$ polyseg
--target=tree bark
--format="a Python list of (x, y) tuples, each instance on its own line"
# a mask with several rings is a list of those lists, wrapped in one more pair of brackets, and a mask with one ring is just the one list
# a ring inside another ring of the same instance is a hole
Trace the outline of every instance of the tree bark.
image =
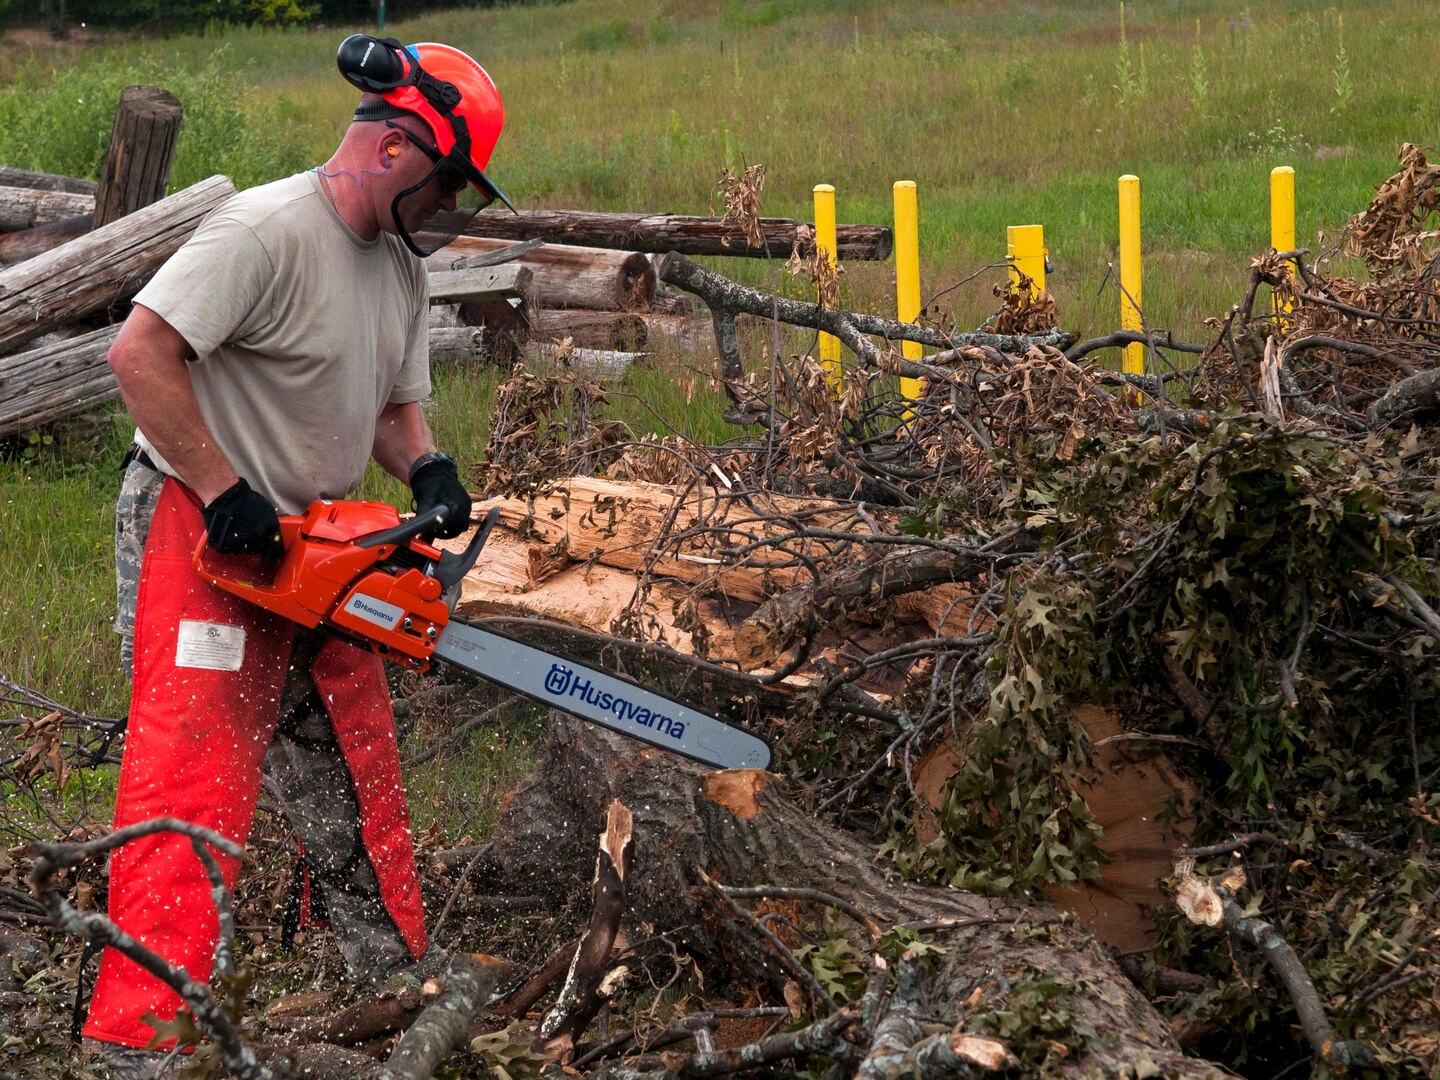
[[(704, 983), (711, 989), (736, 953), (733, 939), (705, 903), (700, 871), (726, 886), (767, 883), (819, 890), (864, 913), (880, 925), (913, 924), (932, 927), (945, 951), (919, 978), (915, 994), (924, 1016), (970, 1025), (1005, 1007), (1005, 987), (1034, 978), (1054, 978), (1063, 989), (1046, 1007), (1052, 1020), (1063, 1014), (1070, 1029), (1068, 1057), (1050, 1062), (1057, 1076), (1122, 1075), (1121, 1066), (1148, 1057), (1166, 1077), (1215, 1077), (1229, 1075), (1208, 1063), (1184, 1057), (1163, 1019), (1088, 933), (1058, 918), (1054, 910), (894, 880), (876, 860), (874, 849), (795, 806), (779, 776), (755, 771), (711, 771), (591, 726), (552, 716), (552, 738), (541, 766), (514, 792), (494, 833), (497, 857), (508, 880), (519, 890), (560, 897), (570, 895), (589, 860), (591, 839), (611, 801), (621, 800), (634, 811), (634, 850), (627, 917), (650, 933), (665, 933), (711, 968)], [(740, 976), (753, 986), (753, 970)]]
[(28, 188), (0, 186), (0, 231), (13, 232), (49, 224), (90, 213), (95, 205), (94, 197), (87, 195)]
[(118, 387), (106, 361), (108, 351), (118, 333), (119, 327), (107, 327), (59, 342), (0, 358), (0, 437), (13, 436), (73, 414), (100, 406), (119, 397)]
[(61, 192), (94, 196), (97, 186), (94, 181), (55, 174), (18, 169), (6, 166), (0, 166), (0, 186), (28, 188), (44, 191)]
[(1432, 369), (1419, 372), (1399, 381), (1368, 407), (1368, 420), (1372, 429), (1382, 428), (1409, 414), (1413, 414), (1412, 419), (1427, 424), (1433, 423), (1436, 414), (1440, 412), (1440, 371)]
[[(606, 311), (641, 311), (651, 309), (656, 291), (656, 271), (650, 260), (640, 253), (556, 244), (542, 244), (518, 257), (514, 264), (525, 266), (533, 273), (532, 293), (538, 306), (546, 308), (573, 308)], [(462, 236), (426, 260), (432, 270), (448, 268), (468, 258), (488, 256), (511, 246), (514, 241)]]
[(534, 312), (531, 317), (532, 339), (559, 341), (569, 338), (576, 347), (596, 349), (641, 349), (647, 344), (647, 330), (645, 321), (637, 313), (618, 311), (596, 311), (572, 309), (557, 309)]
[(454, 362), (463, 363), (485, 361), (488, 357), (487, 330), (483, 327), (460, 326), (430, 328), (429, 333), (430, 362)]
[(0, 273), (0, 354), (75, 319), (99, 312), (114, 304), (129, 300), (194, 231), (204, 217), (236, 192), (231, 182), (224, 176), (214, 176), (111, 224)]
[(454, 954), (443, 979), (443, 991), (440, 998), (426, 1009), (405, 1033), (381, 1071), (378, 1080), (422, 1080), (431, 1076), (443, 1060), (459, 1046), (476, 1012), (483, 1007), (496, 986), (502, 970), (502, 963), (492, 958), (473, 958), (464, 954)]
[(736, 654), (743, 669), (748, 670), (772, 663), (778, 656), (801, 641), (810, 639), (824, 625), (862, 606), (872, 611), (887, 599), (934, 586), (979, 577), (993, 571), (996, 553), (965, 556), (931, 548), (900, 548), (873, 561), (843, 569), (817, 583), (809, 583), (770, 598), (735, 630)]
[(0, 265), (13, 265), (30, 259), (89, 232), (92, 225), (92, 215), (87, 214), (9, 233), (0, 234)]
[[(611, 213), (558, 210), (527, 211), (517, 215), (501, 210), (482, 211), (466, 231), (467, 235), (518, 240), (540, 237), (553, 244), (569, 244), (644, 252), (677, 252), (687, 255), (769, 257), (786, 260), (795, 246), (799, 226), (806, 223), (781, 218), (761, 218), (760, 228), (768, 246), (750, 247), (739, 227), (720, 218), (661, 214)], [(877, 261), (889, 258), (893, 245), (892, 231), (882, 225), (837, 225), (837, 258), (842, 261)]]
[(94, 205), (94, 227), (101, 227), (164, 198), (182, 119), (182, 104), (170, 93), (157, 87), (129, 86), (121, 91)]
[(592, 889), (592, 910), (590, 924), (575, 951), (565, 982), (554, 1005), (541, 1024), (539, 1036), (547, 1041), (547, 1050), (568, 1063), (577, 1039), (581, 1037), (605, 1001), (602, 985), (625, 908), (627, 876), (629, 871), (633, 816), (623, 803), (614, 800), (607, 809), (605, 828), (601, 834)]

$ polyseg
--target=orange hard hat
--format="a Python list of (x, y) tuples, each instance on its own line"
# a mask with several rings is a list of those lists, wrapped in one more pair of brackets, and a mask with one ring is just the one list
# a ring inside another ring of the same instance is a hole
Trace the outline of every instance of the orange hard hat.
[(340, 44), (336, 61), (344, 78), (362, 90), (383, 97), (383, 103), (362, 104), (355, 112), (356, 120), (381, 120), (406, 112), (422, 119), (432, 131), (439, 154), (488, 197), (497, 198), (513, 211), (514, 205), (484, 172), (504, 125), (503, 102), (490, 76), (479, 63), (458, 48), (436, 42), (401, 45), (398, 41), (354, 33)]

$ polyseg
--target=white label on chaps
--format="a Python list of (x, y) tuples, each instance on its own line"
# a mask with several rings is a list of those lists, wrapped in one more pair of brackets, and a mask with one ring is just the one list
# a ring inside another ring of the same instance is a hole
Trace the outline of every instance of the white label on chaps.
[(175, 663), (176, 668), (194, 668), (234, 672), (240, 670), (244, 658), (245, 630), (240, 627), (190, 620), (180, 620)]

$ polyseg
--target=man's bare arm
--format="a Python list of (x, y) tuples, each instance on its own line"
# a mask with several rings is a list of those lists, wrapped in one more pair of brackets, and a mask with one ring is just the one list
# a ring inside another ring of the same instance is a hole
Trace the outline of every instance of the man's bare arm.
[(238, 478), (203, 419), (190, 379), (187, 360), (193, 353), (185, 339), (158, 314), (137, 303), (106, 357), (132, 417), (151, 444), (205, 504), (235, 484)]
[(379, 415), (371, 455), (379, 465), (392, 475), (408, 484), (410, 467), (419, 457), (437, 449), (419, 402), (387, 406)]

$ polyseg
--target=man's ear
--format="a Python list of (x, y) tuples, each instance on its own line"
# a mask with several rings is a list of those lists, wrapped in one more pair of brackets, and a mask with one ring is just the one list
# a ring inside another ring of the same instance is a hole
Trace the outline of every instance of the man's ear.
[(380, 142), (380, 163), (384, 169), (389, 169), (400, 152), (400, 144), (402, 137), (398, 131), (392, 130), (387, 132)]

